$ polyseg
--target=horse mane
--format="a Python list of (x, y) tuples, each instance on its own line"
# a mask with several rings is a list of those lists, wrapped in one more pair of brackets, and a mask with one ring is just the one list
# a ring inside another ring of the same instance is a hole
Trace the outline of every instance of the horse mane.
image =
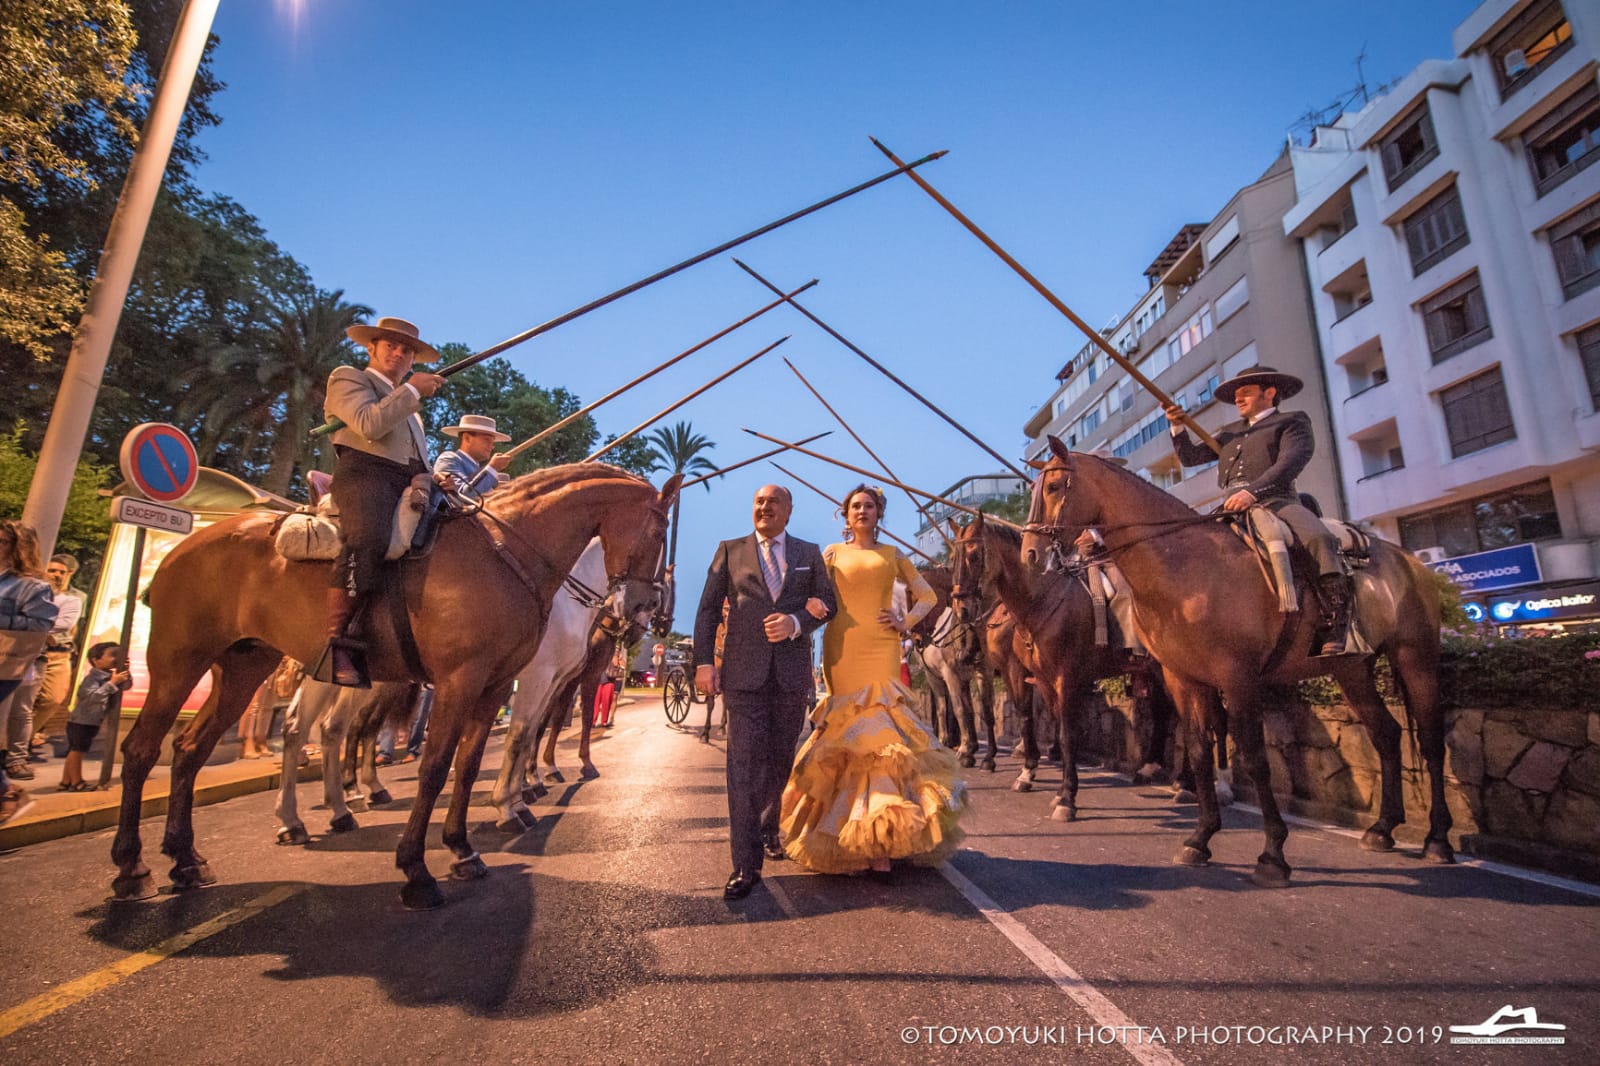
[(632, 483), (647, 488), (651, 487), (647, 479), (609, 463), (587, 462), (560, 465), (539, 469), (515, 478), (502, 488), (488, 496), (485, 501), (486, 508), (498, 512), (525, 504), (535, 497), (543, 498), (570, 487), (576, 483), (604, 478)]
[(1073, 462), (1092, 461), (1119, 479), (1128, 487), (1149, 498), (1151, 506), (1169, 510), (1181, 510), (1182, 514), (1198, 514), (1193, 508), (1175, 495), (1123, 467), (1092, 455), (1080, 452), (1073, 455)]
[(1017, 527), (1010, 523), (1006, 523), (990, 521), (986, 518), (983, 523), (984, 530), (1004, 541), (1008, 548), (1015, 548), (1020, 552), (1022, 546), (1023, 534)]

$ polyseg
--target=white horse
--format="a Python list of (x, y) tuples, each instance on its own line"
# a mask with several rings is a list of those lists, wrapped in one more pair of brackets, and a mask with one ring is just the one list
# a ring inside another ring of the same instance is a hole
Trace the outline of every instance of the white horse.
[[(511, 703), (511, 720), (503, 762), (491, 795), (491, 803), (500, 811), (496, 827), (506, 832), (520, 832), (532, 826), (535, 820), (526, 803), (547, 791), (534, 755), (540, 735), (551, 716), (566, 712), (566, 707), (552, 707), (552, 701), (580, 672), (588, 657), (590, 634), (605, 604), (607, 580), (603, 551), (597, 538), (586, 548), (553, 603), (542, 640), (533, 659), (519, 673)], [(599, 775), (592, 762), (584, 761), (583, 774), (586, 778)]]
[[(377, 683), (369, 690), (336, 686), (306, 677), (298, 689), (285, 716), (280, 791), (275, 811), (280, 823), (276, 838), (280, 844), (305, 845), (310, 838), (299, 816), (297, 800), (298, 771), (302, 749), (314, 725), (320, 725), (324, 800), (333, 816), (330, 827), (333, 832), (348, 832), (358, 827), (351, 808), (387, 804), (393, 797), (379, 784), (371, 756), (360, 760), (360, 782), (367, 791), (354, 790), (347, 794), (343, 783), (344, 759), (340, 756), (344, 742), (357, 743), (363, 738), (350, 735), (351, 727), (368, 707), (399, 700), (410, 706), (412, 684), (401, 682)], [(388, 715), (388, 708), (379, 711), (380, 720)]]

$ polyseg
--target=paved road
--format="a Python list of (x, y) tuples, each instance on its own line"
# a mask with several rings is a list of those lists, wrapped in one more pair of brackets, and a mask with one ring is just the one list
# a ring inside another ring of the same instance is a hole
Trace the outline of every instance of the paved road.
[[(56, 841), (0, 857), (0, 890), (11, 932), (0, 984), (0, 1056), (6, 1063), (325, 1062), (483, 1061), (799, 1062), (1036, 1061), (1071, 1057), (1085, 1063), (1596, 1063), (1600, 1053), (1600, 896), (1467, 867), (1433, 868), (1407, 854), (1369, 855), (1345, 835), (1297, 827), (1289, 840), (1295, 887), (1267, 892), (1247, 881), (1261, 838), (1249, 811), (1231, 810), (1211, 868), (1195, 871), (1168, 864), (1194, 808), (1174, 808), (1165, 792), (1087, 771), (1078, 824), (1050, 823), (1047, 793), (1012, 794), (1007, 772), (976, 776), (968, 845), (945, 870), (906, 869), (893, 884), (808, 874), (780, 862), (749, 901), (728, 905), (719, 894), (728, 866), (721, 747), (670, 729), (654, 706), (636, 705), (594, 749), (601, 779), (557, 788), (533, 830), (511, 839), (484, 823), (473, 838), (494, 872), (485, 882), (445, 884), (449, 906), (419, 915), (400, 908), (391, 852), (415, 781), (409, 765), (385, 773), (400, 803), (361, 816), (362, 828), (297, 849), (274, 846), (271, 796), (250, 796), (198, 811), (200, 843), (222, 881), (211, 889), (134, 905), (107, 906), (109, 832)], [(1568, 1028), (1505, 1034), (1564, 1036), (1564, 1046), (1452, 1046), (1448, 1026), (1479, 1023), (1507, 1004)], [(430, 845), (435, 873), (445, 868), (435, 829)], [(146, 850), (157, 848), (159, 822), (146, 822)], [(317, 801), (317, 785), (301, 785), (303, 810)], [(326, 814), (312, 810), (307, 826), (325, 831)]]

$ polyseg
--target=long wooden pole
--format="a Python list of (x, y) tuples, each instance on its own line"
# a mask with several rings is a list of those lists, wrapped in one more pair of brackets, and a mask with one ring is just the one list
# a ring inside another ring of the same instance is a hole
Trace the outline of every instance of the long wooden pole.
[[(775, 461), (770, 464), (781, 472), (814, 492), (841, 510), (843, 506), (841, 502), (820, 488)], [(936, 562), (935, 558), (884, 528), (880, 524), (878, 532), (913, 552), (932, 562)]]
[[(944, 156), (947, 151), (939, 150), (908, 164), (897, 163), (894, 169), (723, 243), (545, 322), (438, 371), (441, 376), (447, 377), (546, 332), (708, 259), (890, 179), (902, 173), (911, 173), (914, 169)], [(312, 432), (318, 434), (332, 432), (344, 425), (339, 419), (332, 419)]]
[[(509, 461), (606, 403), (738, 329), (783, 303), (784, 299), (780, 297), (740, 320), (728, 326), (576, 411), (503, 453)], [(481, 480), (487, 477), (491, 467), (486, 463), (460, 491), (469, 492)], [(819, 283), (813, 279), (794, 291), (802, 292)]]
[[(1055, 308), (1081, 330), (1087, 337), (1143, 387), (1165, 408), (1174, 402), (1129, 360), (1108, 343), (1101, 334), (1086, 323), (1040, 281), (919, 175), (908, 172), (912, 180), (1020, 276)], [(1220, 455), (1221, 448), (1216, 439), (1186, 414), (1180, 420), (1209, 447)], [(891, 161), (900, 164), (900, 160), (875, 137), (871, 142)]]
[(785, 335), (699, 387), (606, 444), (586, 458), (583, 462), (593, 462), (612, 449), (729, 377), (745, 368), (789, 339), (791, 335)]
[[(912, 387), (807, 309), (791, 298), (786, 300), (792, 307), (917, 400), (1017, 476), (1027, 484), (1032, 482), (1029, 476)], [(734, 257), (736, 264), (774, 293), (782, 293), (781, 289), (743, 262)]]
[[(892, 477), (896, 476), (891, 468), (854, 430), (787, 357), (782, 357), (784, 362), (800, 381), (869, 456), (887, 473)], [(927, 513), (926, 509), (910, 493), (906, 493), (906, 497), (918, 514), (922, 516), (935, 531), (948, 547), (953, 548), (953, 544), (940, 526)]]
[[(759, 454), (709, 473), (681, 483), (679, 489), (680, 493), (685, 489), (760, 461), (789, 450), (787, 447), (778, 447)], [(832, 434), (830, 430), (806, 438), (796, 443), (804, 445)]]

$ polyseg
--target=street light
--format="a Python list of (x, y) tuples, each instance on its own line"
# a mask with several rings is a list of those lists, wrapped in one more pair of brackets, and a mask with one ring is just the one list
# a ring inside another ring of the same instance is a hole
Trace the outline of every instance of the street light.
[(156, 89), (155, 98), (124, 183), (46, 431), (22, 519), (36, 531), (45, 558), (53, 552), (71, 486), (131, 278), (174, 141), (220, 0), (188, 0), (181, 14)]

